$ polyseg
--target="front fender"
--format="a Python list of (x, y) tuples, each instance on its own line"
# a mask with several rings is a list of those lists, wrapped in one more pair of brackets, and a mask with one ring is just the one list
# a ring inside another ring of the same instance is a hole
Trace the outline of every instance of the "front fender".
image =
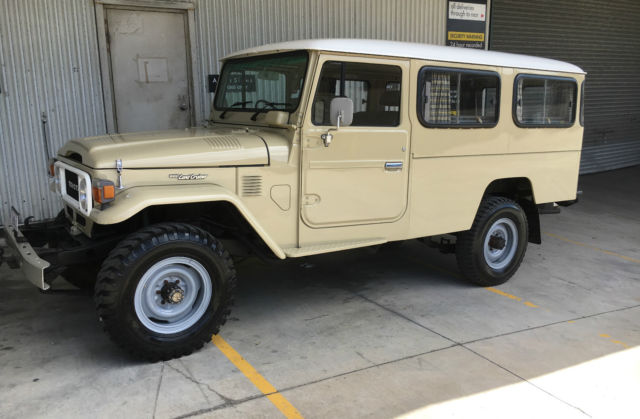
[(242, 215), (270, 249), (282, 260), (286, 257), (282, 249), (262, 227), (252, 213), (236, 195), (222, 186), (211, 184), (194, 184), (196, 185), (154, 186), (131, 187), (118, 194), (115, 201), (103, 210), (93, 209), (89, 217), (97, 224), (107, 225), (119, 223), (127, 220), (146, 208), (153, 206), (205, 202), (225, 201), (235, 206)]

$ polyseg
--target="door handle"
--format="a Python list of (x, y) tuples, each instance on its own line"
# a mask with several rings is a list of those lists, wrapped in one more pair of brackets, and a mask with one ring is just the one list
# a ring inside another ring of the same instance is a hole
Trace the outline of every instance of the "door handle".
[(180, 101), (179, 108), (180, 110), (184, 111), (188, 109), (187, 99), (186, 95), (179, 95), (178, 97), (179, 103)]
[(385, 171), (401, 171), (403, 167), (403, 162), (386, 162), (385, 165)]

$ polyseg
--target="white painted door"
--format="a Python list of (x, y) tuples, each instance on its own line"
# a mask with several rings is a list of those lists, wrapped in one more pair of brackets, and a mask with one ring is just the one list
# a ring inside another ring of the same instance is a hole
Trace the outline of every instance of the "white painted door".
[(182, 128), (190, 126), (192, 121), (190, 91), (186, 21), (186, 14), (180, 11), (169, 12), (116, 9), (106, 10), (107, 26), (107, 46), (109, 50), (117, 132), (125, 132)]

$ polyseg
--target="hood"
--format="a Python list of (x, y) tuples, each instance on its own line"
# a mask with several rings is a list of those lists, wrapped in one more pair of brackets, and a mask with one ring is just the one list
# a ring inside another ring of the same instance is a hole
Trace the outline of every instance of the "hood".
[[(260, 134), (244, 128), (189, 128), (182, 130), (172, 130), (108, 135), (75, 139), (68, 142), (58, 151), (60, 156), (81, 160), (82, 164), (97, 169), (115, 168), (115, 160), (121, 159), (125, 168), (157, 168), (268, 165), (270, 161), (267, 143)], [(276, 142), (275, 147), (282, 148), (286, 140), (269, 135), (269, 142)]]

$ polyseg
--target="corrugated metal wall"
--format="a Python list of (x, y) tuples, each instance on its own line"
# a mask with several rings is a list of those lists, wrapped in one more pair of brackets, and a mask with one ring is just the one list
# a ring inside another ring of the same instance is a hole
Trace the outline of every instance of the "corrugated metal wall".
[(640, 164), (640, 49), (637, 44), (640, 37), (640, 3), (636, 0), (621, 0), (614, 2), (604, 2), (597, 0), (541, 0), (534, 2), (527, 0), (492, 0), (490, 49), (549, 57), (571, 62), (580, 66), (588, 72), (585, 88), (585, 129), (581, 173), (589, 173)]
[[(220, 69), (219, 60), (232, 52), (263, 44), (290, 40), (316, 38), (358, 38), (381, 39), (428, 43), (444, 45), (446, 22), (446, 0), (404, 0), (400, 1), (380, 0), (199, 0), (195, 12), (197, 35), (202, 58), (200, 70), (202, 80), (209, 74), (218, 74)], [(204, 112), (198, 119), (206, 119), (210, 111), (211, 95), (205, 94), (199, 108)]]
[(70, 138), (105, 133), (105, 125), (95, 26), (94, 7), (92, 0), (0, 0), (0, 193), (2, 216), (6, 215), (11, 204), (15, 205), (23, 214), (43, 218), (54, 215), (60, 209), (58, 200), (48, 189), (43, 128), (46, 132), (49, 150), (52, 154)]
[[(42, 117), (45, 113), (49, 149), (52, 154), (69, 138), (104, 134), (106, 130), (100, 75), (94, 4), (93, 0), (0, 0), (0, 187), (1, 217), (5, 217), (13, 203), (23, 215), (33, 215), (38, 219), (54, 216), (59, 208), (59, 201), (48, 189)], [(196, 44), (200, 55), (193, 58), (199, 71), (199, 80), (194, 81), (195, 88), (206, 92), (206, 75), (219, 73), (219, 59), (234, 51), (266, 43), (297, 39), (343, 37), (384, 39), (444, 44), (446, 17), (446, 0), (212, 0), (195, 0)], [(199, 123), (209, 116), (211, 95), (203, 93), (197, 117)]]

